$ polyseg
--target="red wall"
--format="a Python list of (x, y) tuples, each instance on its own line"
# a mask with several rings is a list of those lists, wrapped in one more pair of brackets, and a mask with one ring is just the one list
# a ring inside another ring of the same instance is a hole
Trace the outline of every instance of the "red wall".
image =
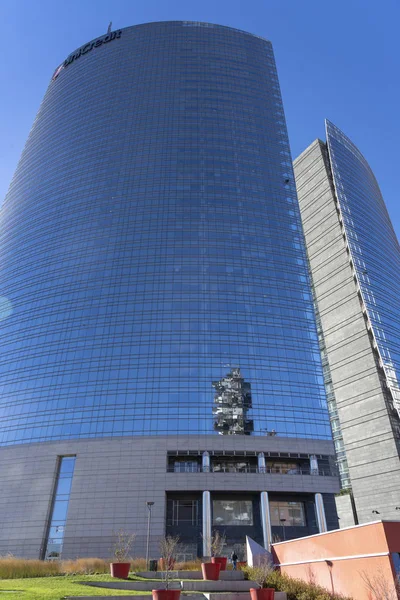
[(390, 557), (390, 552), (400, 552), (400, 522), (376, 522), (275, 544), (273, 546), (274, 561), (281, 566), (281, 572), (293, 577), (318, 584), (326, 588), (331, 592), (344, 594), (352, 597), (356, 600), (370, 600), (372, 597), (365, 579), (368, 578), (370, 583), (375, 587), (393, 586), (394, 574)]

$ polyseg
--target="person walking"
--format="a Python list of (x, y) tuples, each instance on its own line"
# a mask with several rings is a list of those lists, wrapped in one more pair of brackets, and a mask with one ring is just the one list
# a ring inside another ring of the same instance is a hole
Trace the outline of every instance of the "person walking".
[(231, 555), (231, 561), (233, 566), (233, 570), (237, 570), (237, 563), (238, 557), (234, 551), (233, 551)]

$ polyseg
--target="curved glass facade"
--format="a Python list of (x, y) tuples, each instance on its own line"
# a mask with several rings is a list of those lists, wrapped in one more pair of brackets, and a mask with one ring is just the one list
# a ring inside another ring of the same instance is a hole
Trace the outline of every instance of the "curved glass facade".
[(336, 193), (350, 251), (362, 297), (386, 377), (387, 386), (390, 390), (394, 406), (400, 418), (400, 247), (376, 179), (366, 160), (357, 148), (343, 132), (330, 122), (326, 121), (327, 144)]
[[(0, 250), (2, 381), (0, 404), (0, 442), (4, 444), (83, 437), (191, 433), (266, 435), (331, 438), (307, 266), (283, 108), (271, 43), (261, 38), (225, 27), (193, 22), (163, 22), (130, 27), (82, 46), (55, 72), (33, 126), (2, 209)], [(215, 385), (238, 373), (252, 398), (241, 402), (241, 418), (252, 425), (236, 427), (233, 409), (226, 426), (215, 401)]]

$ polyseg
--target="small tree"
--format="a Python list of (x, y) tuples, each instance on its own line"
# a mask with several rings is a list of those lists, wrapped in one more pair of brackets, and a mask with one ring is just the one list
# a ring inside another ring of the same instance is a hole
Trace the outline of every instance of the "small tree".
[(262, 589), (265, 585), (266, 581), (269, 576), (274, 570), (274, 566), (271, 560), (268, 556), (260, 556), (258, 565), (251, 569), (251, 578), (258, 583)]
[(371, 600), (398, 600), (400, 597), (400, 582), (398, 576), (394, 581), (389, 575), (389, 579), (382, 570), (378, 569), (375, 574), (370, 574), (365, 571), (360, 572), (360, 576), (364, 582), (366, 590), (368, 590)]
[(212, 556), (221, 556), (223, 549), (226, 544), (226, 537), (225, 533), (221, 534), (218, 530), (216, 530), (211, 537), (211, 552)]
[(179, 543), (179, 536), (167, 536), (162, 538), (159, 545), (161, 557), (163, 561), (162, 579), (165, 584), (165, 589), (169, 590), (169, 585), (172, 578), (171, 572), (173, 569), (175, 564), (177, 552), (177, 548)]
[(128, 557), (130, 554), (136, 535), (137, 534), (131, 534), (124, 530), (121, 529), (114, 533), (115, 541), (113, 547), (113, 556), (116, 562), (123, 563), (128, 562)]
[(226, 543), (226, 535), (220, 533), (217, 529), (209, 536), (202, 536), (202, 537), (206, 544), (206, 546), (210, 551), (212, 557), (221, 556), (222, 551)]

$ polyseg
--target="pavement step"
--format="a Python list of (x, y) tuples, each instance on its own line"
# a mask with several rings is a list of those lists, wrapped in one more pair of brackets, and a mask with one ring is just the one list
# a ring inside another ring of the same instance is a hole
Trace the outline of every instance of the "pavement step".
[[(181, 594), (181, 600), (249, 600), (249, 592), (240, 592), (238, 593), (208, 593), (202, 594), (198, 593), (194, 594)], [(151, 596), (150, 594), (138, 594), (130, 596), (123, 596), (123, 598), (135, 598), (135, 600), (150, 600)], [(65, 598), (65, 600), (93, 600), (93, 596), (70, 596)], [(95, 596), (96, 600), (120, 600), (122, 596)], [(287, 596), (286, 592), (275, 592), (275, 600), (287, 600)]]
[[(221, 593), (205, 593), (204, 595), (207, 600), (249, 600), (250, 597), (249, 592), (229, 592), (225, 593), (223, 592)], [(286, 592), (279, 592), (275, 591), (274, 600), (287, 600), (287, 596)]]
[(181, 581), (182, 591), (193, 591), (206, 593), (207, 592), (248, 592), (252, 588), (259, 588), (260, 586), (254, 581), (220, 581), (222, 580), (214, 581), (205, 581)]
[[(114, 582), (109, 582), (101, 581), (97, 582), (93, 582), (83, 581), (78, 583), (89, 586), (93, 587), (97, 587), (109, 589), (127, 590), (138, 591), (146, 591), (150, 592), (154, 589), (165, 589), (165, 583), (158, 581), (128, 581), (118, 580)], [(170, 589), (181, 589), (181, 583), (176, 581), (169, 584)]]
[[(201, 580), (203, 579), (201, 570), (197, 571), (171, 571), (171, 578), (179, 580), (192, 579)], [(224, 571), (220, 571), (220, 580), (232, 580), (239, 581), (244, 580), (244, 573), (239, 570), (235, 571), (231, 570)], [(162, 571), (155, 572), (147, 571), (145, 572), (136, 572), (135, 574), (140, 577), (151, 579), (162, 579)]]
[[(249, 592), (224, 592), (216, 593), (210, 592), (212, 593), (195, 593), (193, 594), (181, 593), (181, 600), (249, 600)], [(152, 594), (148, 593), (149, 594), (137, 594), (130, 596), (124, 596), (124, 598), (135, 598), (135, 600), (150, 600)], [(93, 600), (93, 596), (70, 596), (65, 598), (65, 600)], [(120, 600), (121, 596), (96, 596), (96, 600)], [(286, 592), (275, 592), (275, 600), (287, 600), (287, 596)]]
[[(145, 594), (141, 595), (139, 594), (135, 594), (137, 595), (117, 596), (78, 596), (80, 597), (74, 596), (65, 597), (65, 600), (92, 600), (96, 597), (96, 600), (121, 600), (121, 598), (134, 598), (137, 600), (151, 600), (151, 594)], [(202, 594), (181, 594), (181, 600), (206, 600), (205, 596)]]
[[(202, 581), (190, 580), (192, 581), (172, 581), (169, 585), (170, 589), (180, 589), (184, 592), (247, 592), (252, 588), (257, 588), (260, 586), (254, 581), (249, 581), (245, 580), (241, 581)], [(150, 592), (154, 589), (165, 589), (165, 583), (160, 581), (127, 581), (120, 580), (113, 582), (92, 582), (82, 581), (81, 584), (98, 588), (139, 591), (146, 591)]]

